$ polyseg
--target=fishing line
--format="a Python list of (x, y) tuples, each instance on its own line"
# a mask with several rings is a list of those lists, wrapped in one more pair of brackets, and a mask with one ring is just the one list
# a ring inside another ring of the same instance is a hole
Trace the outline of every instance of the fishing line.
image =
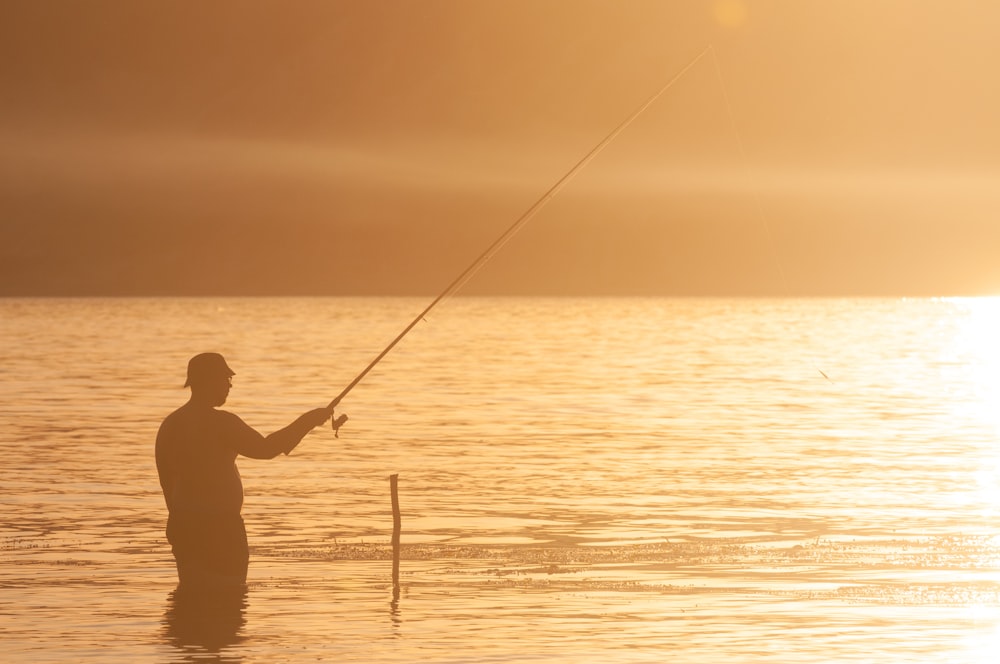
[[(751, 192), (758, 221), (764, 228), (771, 260), (777, 271), (786, 295), (790, 296), (791, 290), (786, 273), (781, 262), (773, 232), (762, 204), (759, 185), (755, 181), (751, 187)], [(729, 121), (737, 146), (742, 164), (746, 172), (750, 171), (748, 158), (743, 139), (737, 123), (719, 59), (714, 45), (710, 44), (708, 48), (712, 55), (712, 59)], [(813, 359), (813, 367), (828, 381), (833, 382)]]
[[(704, 49), (654, 94), (647, 99), (585, 155), (538, 199), (480, 255), (463, 271), (408, 324), (329, 404), (328, 408), (332, 409), (423, 319), (441, 301), (448, 296), (455, 293), (477, 273), (498, 252), (556, 195), (572, 180), (574, 176), (595, 158), (637, 118), (653, 104), (699, 62), (712, 48), (710, 44)], [(335, 432), (346, 420), (346, 416), (342, 415), (333, 422)]]

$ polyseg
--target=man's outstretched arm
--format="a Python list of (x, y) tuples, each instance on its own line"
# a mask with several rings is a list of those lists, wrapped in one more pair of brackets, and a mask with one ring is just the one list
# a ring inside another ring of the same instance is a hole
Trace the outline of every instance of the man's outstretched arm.
[(232, 418), (235, 437), (235, 448), (240, 455), (257, 459), (271, 459), (283, 453), (288, 454), (314, 428), (323, 424), (333, 415), (333, 408), (316, 408), (305, 413), (285, 427), (265, 437), (233, 414), (225, 413)]

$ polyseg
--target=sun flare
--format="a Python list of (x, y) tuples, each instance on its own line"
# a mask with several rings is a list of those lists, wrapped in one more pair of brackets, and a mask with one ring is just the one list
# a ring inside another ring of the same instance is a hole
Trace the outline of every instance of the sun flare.
[(727, 28), (735, 28), (739, 27), (746, 21), (748, 13), (748, 9), (745, 2), (741, 0), (716, 0), (713, 7), (713, 13), (719, 24)]

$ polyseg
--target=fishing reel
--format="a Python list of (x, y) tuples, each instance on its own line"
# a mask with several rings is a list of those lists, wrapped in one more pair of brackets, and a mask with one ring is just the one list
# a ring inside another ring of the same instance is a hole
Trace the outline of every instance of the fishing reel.
[(339, 430), (348, 419), (348, 417), (346, 414), (342, 414), (335, 419), (331, 421), (332, 430), (334, 431), (336, 438), (339, 438)]

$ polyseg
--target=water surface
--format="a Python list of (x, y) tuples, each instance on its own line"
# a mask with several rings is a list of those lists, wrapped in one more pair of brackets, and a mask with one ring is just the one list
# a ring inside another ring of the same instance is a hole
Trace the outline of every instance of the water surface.
[[(186, 399), (183, 367), (196, 351), (222, 351), (237, 373), (227, 407), (266, 434), (334, 396), (427, 304), (418, 298), (0, 300), (0, 491), (0, 625), (6, 662), (271, 661), (443, 662), (602, 661), (991, 661), (1000, 643), (1000, 540), (996, 539), (1000, 483), (1000, 304), (995, 300), (811, 300), (455, 298), (435, 310), (342, 403), (350, 419), (338, 440), (327, 428), (313, 432), (291, 456), (268, 461), (240, 460), (252, 561), (247, 594), (206, 608), (178, 599), (152, 451), (158, 422)], [(398, 472), (403, 516), (402, 576), (395, 589), (390, 574), (391, 517), (387, 476)]]

